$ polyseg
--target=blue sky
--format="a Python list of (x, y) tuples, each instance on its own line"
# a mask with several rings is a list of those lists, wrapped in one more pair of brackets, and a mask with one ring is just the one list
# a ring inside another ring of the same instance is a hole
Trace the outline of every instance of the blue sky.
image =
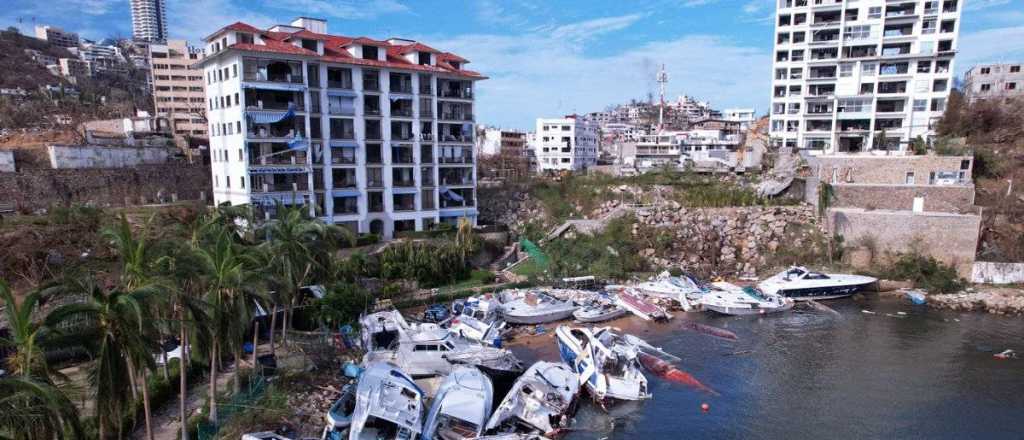
[[(586, 0), (570, 1), (506, 0), (168, 0), (168, 18), (171, 37), (197, 40), (221, 26), (238, 20), (259, 26), (288, 22), (297, 15), (325, 17), (331, 33), (381, 38), (396, 36), (417, 39), (438, 48), (458, 53), (471, 61), (470, 67), (492, 78), (478, 84), (477, 122), (513, 128), (531, 129), (534, 118), (598, 110), (615, 103), (656, 93), (655, 72), (663, 62), (669, 74), (668, 97), (686, 94), (710, 101), (716, 107), (753, 107), (763, 114), (769, 106), (773, 0)], [(967, 0), (956, 63), (958, 73), (976, 63), (994, 61), (1024, 61), (1024, 0)], [(28, 32), (33, 22), (57, 25), (94, 39), (130, 35), (129, 0), (12, 0), (3, 0), (8, 5), (0, 13), (0, 26), (18, 25)]]

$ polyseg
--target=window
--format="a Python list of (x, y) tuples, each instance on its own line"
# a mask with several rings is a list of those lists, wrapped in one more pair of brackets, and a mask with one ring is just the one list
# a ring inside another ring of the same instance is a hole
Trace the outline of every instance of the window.
[(936, 92), (943, 92), (947, 90), (948, 83), (946, 79), (942, 79), (940, 80), (935, 80), (933, 84), (933, 91)]
[(906, 172), (905, 182), (907, 185), (911, 185), (915, 184), (915, 176), (914, 172)]
[(868, 77), (875, 76), (877, 65), (876, 63), (862, 63), (862, 76), (866, 76)]
[(980, 91), (986, 92), (991, 90), (991, 84), (981, 84), (980, 87)]
[(240, 181), (240, 188), (244, 189), (246, 187), (245, 183), (245, 179), (244, 175), (239, 177)]
[(980, 69), (980, 74), (985, 75), (990, 74), (991, 72), (991, 68), (987, 67), (984, 67)]
[(379, 50), (376, 46), (362, 45), (362, 51), (363, 59), (374, 60), (378, 60), (379, 58), (378, 54)]
[(238, 68), (237, 64), (233, 64), (232, 67), (232, 76), (233, 78), (237, 77), (238, 71), (237, 66)]
[(870, 7), (869, 9), (868, 18), (871, 19), (876, 19), (881, 18), (882, 12), (882, 8), (880, 7)]
[(925, 111), (927, 110), (928, 100), (926, 99), (915, 99), (913, 102), (913, 110), (916, 111)]
[(853, 67), (854, 67), (853, 63), (841, 63), (840, 66), (840, 77), (849, 77), (853, 75)]
[(931, 61), (918, 61), (917, 64), (917, 73), (930, 73), (932, 65)]
[(1021, 70), (1021, 66), (1019, 65), (1015, 65), (1017, 66), (1010, 66), (1009, 71), (1011, 73), (1019, 73)]
[(422, 51), (418, 52), (418, 64), (423, 65), (430, 65), (431, 63), (431, 54), (428, 52), (427, 52)]
[(934, 98), (931, 102), (931, 111), (936, 112), (941, 112), (945, 110), (946, 102), (946, 98)]
[(1007, 83), (1006, 84), (1006, 90), (1016, 90), (1017, 88), (1017, 83), (1015, 82), (1009, 82)]

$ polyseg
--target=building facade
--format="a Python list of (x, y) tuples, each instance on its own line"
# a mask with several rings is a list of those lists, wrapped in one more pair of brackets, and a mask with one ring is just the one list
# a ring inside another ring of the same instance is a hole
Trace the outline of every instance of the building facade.
[(132, 36), (134, 40), (155, 43), (164, 43), (167, 39), (166, 10), (166, 0), (131, 0), (130, 3), (132, 19)]
[(73, 82), (90, 77), (90, 72), (89, 65), (77, 58), (59, 58), (57, 66), (60, 76), (67, 78)]
[(79, 43), (79, 37), (77, 33), (71, 32), (66, 32), (60, 28), (42, 25), (37, 25), (35, 28), (35, 34), (36, 38), (49, 42), (49, 43), (59, 47), (69, 48), (78, 47)]
[(1007, 64), (988, 64), (974, 66), (965, 73), (965, 81), (964, 88), (967, 99), (973, 102), (980, 99), (1003, 98), (1016, 98), (1024, 96), (1024, 73), (1022, 69), (1023, 63), (1009, 63)]
[(148, 43), (148, 62), (156, 115), (170, 120), (175, 138), (207, 136), (207, 124), (206, 115), (209, 107), (205, 92), (205, 83), (202, 71), (194, 67), (203, 57), (202, 49), (189, 46), (186, 40), (169, 40), (166, 44)]
[(564, 118), (548, 119), (538, 118), (536, 122), (536, 133), (534, 149), (539, 171), (571, 171), (584, 170), (597, 164), (598, 151), (598, 130), (596, 124), (585, 119), (574, 116)]
[(942, 116), (953, 80), (954, 58), (957, 49), (963, 0), (778, 0), (774, 53), (770, 134), (776, 145), (809, 151), (813, 154), (903, 154), (917, 137), (927, 140), (933, 135), (932, 126)]
[(526, 157), (526, 143), (527, 145), (526, 133), (518, 131), (489, 127), (481, 127), (477, 134), (477, 151), (480, 156), (486, 156), (503, 154), (516, 157)]
[(225, 27), (206, 38), (206, 58), (200, 62), (206, 86), (215, 203), (254, 204), (272, 216), (276, 202), (309, 205), (318, 217), (362, 233), (374, 233), (390, 239), (398, 232), (427, 229), (439, 222), (456, 223), (462, 218), (477, 220), (473, 109), (475, 82), (485, 77), (464, 67), (469, 61), (411, 40), (393, 39), (385, 41), (329, 35), (326, 20), (299, 18), (289, 24), (262, 30), (240, 22)]
[(739, 122), (741, 129), (745, 130), (750, 128), (756, 120), (755, 110), (751, 108), (731, 108), (722, 110), (722, 119), (729, 121)]

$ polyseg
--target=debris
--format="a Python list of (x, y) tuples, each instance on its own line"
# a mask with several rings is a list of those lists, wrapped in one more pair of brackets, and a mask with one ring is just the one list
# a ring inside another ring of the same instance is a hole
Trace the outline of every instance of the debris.
[(818, 302), (814, 300), (807, 300), (806, 303), (816, 310), (829, 313), (836, 316), (841, 316), (841, 314), (832, 308)]
[(901, 319), (906, 318), (905, 314), (903, 315), (888, 313), (886, 313), (885, 316), (895, 318), (899, 318)]
[(1011, 349), (1007, 349), (1000, 353), (993, 355), (994, 358), (1002, 360), (1013, 359), (1019, 358), (1017, 352)]
[(905, 291), (905, 297), (911, 301), (915, 305), (924, 305), (926, 302), (926, 293), (919, 291)]
[(865, 314), (875, 315), (876, 313), (876, 312), (868, 310), (862, 309), (861, 312)]
[(734, 333), (728, 330), (723, 329), (687, 320), (683, 320), (683, 328), (712, 336), (734, 341), (738, 340), (738, 336)]

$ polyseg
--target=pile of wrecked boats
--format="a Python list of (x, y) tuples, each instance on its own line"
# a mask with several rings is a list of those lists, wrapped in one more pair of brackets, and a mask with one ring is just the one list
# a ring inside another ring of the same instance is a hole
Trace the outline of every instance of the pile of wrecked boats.
[[(433, 305), (423, 317), (438, 322), (415, 322), (394, 310), (372, 313), (361, 318), (361, 345), (365, 353), (353, 383), (343, 387), (340, 397), (327, 413), (322, 439), (539, 439), (555, 436), (569, 428), (583, 392), (602, 408), (623, 401), (640, 401), (652, 398), (646, 373), (709, 393), (714, 391), (673, 365), (679, 358), (617, 328), (558, 325), (554, 334), (561, 363), (540, 361), (527, 367), (501, 344), (511, 325), (526, 325), (540, 329), (539, 324), (573, 319), (584, 324), (600, 323), (631, 314), (646, 320), (672, 320), (672, 311), (708, 311), (729, 315), (761, 315), (791, 310), (796, 299), (827, 298), (849, 295), (876, 281), (867, 277), (823, 274), (795, 266), (755, 286), (742, 287), (724, 282), (705, 283), (690, 275), (674, 276), (664, 273), (640, 284), (607, 286), (601, 291), (569, 289), (515, 289), (459, 300), (449, 306)], [(711, 336), (736, 340), (736, 334), (692, 321), (690, 327)]]

